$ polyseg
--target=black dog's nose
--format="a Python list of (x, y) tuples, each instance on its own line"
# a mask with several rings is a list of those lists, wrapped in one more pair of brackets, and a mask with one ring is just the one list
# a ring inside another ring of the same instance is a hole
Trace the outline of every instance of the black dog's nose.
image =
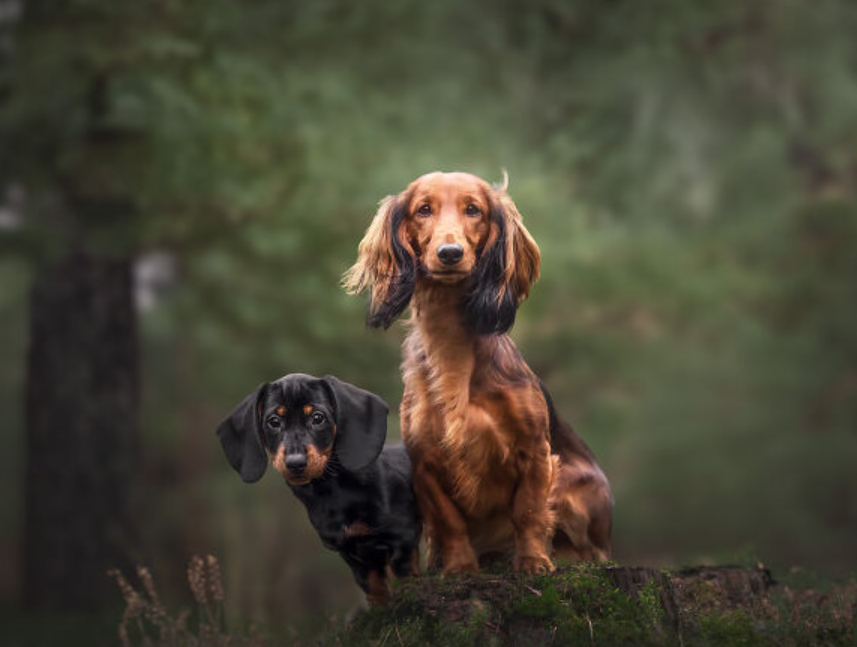
[(446, 265), (453, 265), (459, 262), (463, 258), (464, 252), (463, 247), (456, 243), (447, 243), (439, 246), (437, 254), (441, 262)]
[(303, 454), (288, 454), (285, 460), (286, 467), (290, 473), (297, 474), (301, 474), (304, 470), (307, 464), (307, 457)]

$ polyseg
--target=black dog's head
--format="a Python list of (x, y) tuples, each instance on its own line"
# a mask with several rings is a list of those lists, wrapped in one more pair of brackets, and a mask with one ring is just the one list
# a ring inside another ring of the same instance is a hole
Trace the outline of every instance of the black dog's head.
[(244, 399), (218, 427), (217, 432), (229, 462), (246, 482), (255, 482), (264, 474), (269, 460), (291, 485), (302, 485), (322, 476), (329, 464), (352, 472), (360, 470), (375, 460), (382, 449), (386, 436), (387, 405), (377, 396), (331, 376), (318, 378), (302, 374), (290, 374), (274, 382), (264, 383)]

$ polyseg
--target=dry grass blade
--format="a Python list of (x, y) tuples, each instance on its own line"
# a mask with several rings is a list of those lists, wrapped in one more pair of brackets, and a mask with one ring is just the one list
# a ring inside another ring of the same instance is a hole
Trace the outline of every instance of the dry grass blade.
[(126, 605), (118, 629), (120, 644), (125, 647), (263, 647), (269, 644), (264, 638), (254, 634), (248, 637), (229, 635), (226, 631), (223, 608), (225, 597), (219, 562), (214, 556), (209, 555), (204, 558), (194, 555), (187, 568), (187, 579), (192, 596), (198, 607), (198, 618), (195, 629), (190, 621), (191, 613), (187, 608), (172, 616), (162, 602), (150, 570), (143, 566), (138, 566), (136, 571), (142, 590), (137, 590), (119, 570), (112, 570), (108, 573), (117, 583)]

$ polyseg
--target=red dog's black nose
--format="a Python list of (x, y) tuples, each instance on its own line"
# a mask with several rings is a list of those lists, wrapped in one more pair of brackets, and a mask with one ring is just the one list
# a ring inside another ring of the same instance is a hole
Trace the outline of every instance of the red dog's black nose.
[(456, 243), (449, 243), (439, 246), (437, 253), (438, 257), (443, 264), (448, 265), (453, 265), (459, 262), (463, 258), (464, 252), (463, 247)]
[(301, 474), (304, 470), (307, 464), (307, 457), (303, 454), (290, 454), (286, 456), (285, 462), (287, 470), (291, 473), (296, 474)]

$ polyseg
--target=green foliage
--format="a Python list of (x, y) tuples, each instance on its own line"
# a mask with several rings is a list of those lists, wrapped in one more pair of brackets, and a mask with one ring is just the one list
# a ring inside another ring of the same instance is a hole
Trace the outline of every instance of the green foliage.
[(221, 234), (223, 227), (268, 211), (292, 188), (288, 166), (275, 176), (268, 171), (298, 152), (282, 92), (284, 81), (275, 67), (259, 65), (259, 50), (244, 50), (244, 39), (235, 39), (235, 8), (231, 2), (209, 3), (159, 1), (125, 6), (109, 2), (46, 3), (37, 0), (28, 2), (13, 37), (10, 73), (4, 83), (8, 99), (0, 108), (0, 147), (17, 152), (0, 163), (0, 178), (26, 190), (25, 228), (44, 241), (42, 253), (60, 254), (69, 244), (109, 254), (134, 252), (155, 245), (190, 245)]
[(553, 585), (547, 583), (535, 595), (524, 598), (515, 605), (514, 612), (520, 615), (531, 618), (542, 619), (556, 616), (561, 609), (559, 594)]
[(715, 617), (711, 616), (702, 617), (699, 621), (699, 645), (730, 645), (752, 647), (760, 647), (770, 643), (755, 631), (749, 618), (741, 611), (731, 611)]

